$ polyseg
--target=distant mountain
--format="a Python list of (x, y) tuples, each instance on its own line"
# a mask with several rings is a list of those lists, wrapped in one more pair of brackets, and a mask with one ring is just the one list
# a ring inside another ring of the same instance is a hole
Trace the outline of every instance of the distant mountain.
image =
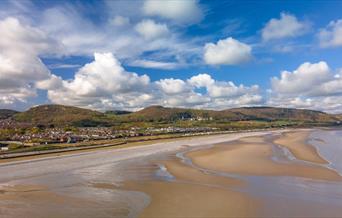
[(319, 111), (311, 110), (300, 109), (286, 108), (264, 107), (244, 107), (240, 108), (228, 109), (227, 111), (243, 115), (244, 119), (251, 120), (269, 120), (267, 121), (282, 120), (304, 121), (309, 122), (334, 122), (339, 120), (336, 116)]
[(266, 121), (287, 120), (294, 121), (313, 122), (335, 122), (339, 120), (336, 116), (328, 114), (323, 112), (311, 110), (297, 109), (284, 108), (266, 107), (247, 107), (228, 109), (220, 111), (208, 110), (203, 110), (179, 108), (168, 108), (160, 106), (152, 106), (136, 112), (129, 115), (129, 119), (139, 121), (163, 121), (194, 118), (194, 119), (209, 120), (207, 119), (214, 120), (236, 121), (249, 120), (259, 120)]
[[(213, 119), (218, 119), (223, 118), (223, 113), (219, 111), (209, 110), (189, 109), (185, 108), (171, 108), (160, 106), (151, 106), (146, 108), (128, 115), (128, 119), (136, 121), (171, 121), (191, 119), (191, 118), (195, 119), (199, 118), (208, 119), (212, 118)], [(229, 117), (229, 116), (228, 112), (225, 112), (224, 115), (225, 117)], [(231, 118), (234, 118), (233, 114), (231, 114)]]
[(18, 113), (18, 111), (6, 109), (0, 109), (0, 119), (5, 119), (9, 118)]
[(106, 125), (107, 123), (105, 117), (103, 113), (87, 109), (80, 108), (71, 106), (57, 105), (42, 105), (40, 106), (35, 106), (24, 112), (18, 113), (14, 115), (14, 119), (19, 122), (31, 123), (35, 125), (42, 125), (47, 126), (51, 125), (58, 126), (64, 126), (68, 125), (77, 126), (89, 126)]
[(31, 108), (24, 112), (19, 112), (7, 110), (0, 110), (0, 117), (11, 118), (18, 123), (23, 123), (35, 126), (39, 125), (47, 127), (56, 126), (81, 126), (85, 127), (90, 126), (117, 126), (123, 123), (146, 122), (158, 122), (169, 123), (179, 120), (187, 120), (210, 121), (223, 123), (227, 122), (242, 121), (292, 121), (300, 123), (335, 123), (342, 120), (342, 115), (333, 115), (318, 111), (310, 110), (285, 108), (267, 107), (247, 107), (228, 109), (219, 111), (211, 110), (205, 110), (182, 108), (171, 108), (159, 106), (151, 106), (136, 112), (120, 111), (108, 111), (104, 113), (87, 109), (69, 106), (59, 105), (42, 105)]
[[(129, 120), (136, 121), (170, 121), (182, 119), (186, 119), (190, 118), (195, 117), (199, 110), (188, 109), (178, 108), (168, 108), (160, 106), (151, 106), (146, 108), (128, 115), (127, 117)], [(200, 110), (204, 112), (206, 111), (204, 110)]]

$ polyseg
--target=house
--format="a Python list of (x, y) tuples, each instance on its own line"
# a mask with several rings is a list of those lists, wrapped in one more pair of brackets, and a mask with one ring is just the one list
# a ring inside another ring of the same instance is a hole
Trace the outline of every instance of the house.
[(3, 151), (8, 151), (9, 149), (8, 144), (6, 144), (0, 143), (0, 150)]

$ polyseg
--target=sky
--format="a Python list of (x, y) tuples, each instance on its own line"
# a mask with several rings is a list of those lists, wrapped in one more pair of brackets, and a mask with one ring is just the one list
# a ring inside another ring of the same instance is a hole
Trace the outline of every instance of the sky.
[(318, 110), (333, 113), (342, 113), (342, 1), (324, 0), (233, 0), (214, 0), (210, 1), (190, 0), (99, 0), (89, 1), (37, 0), (33, 1), (19, 0), (0, 0), (0, 108), (24, 110), (39, 104), (59, 104), (77, 106), (101, 111), (112, 110), (137, 110), (152, 105), (222, 110), (228, 108), (248, 106), (266, 106), (300, 108)]

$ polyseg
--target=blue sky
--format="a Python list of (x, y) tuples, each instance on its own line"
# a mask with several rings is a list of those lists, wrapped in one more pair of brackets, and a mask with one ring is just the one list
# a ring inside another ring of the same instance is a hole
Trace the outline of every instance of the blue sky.
[(2, 1), (0, 3), (0, 31), (2, 35), (0, 42), (0, 107), (23, 110), (38, 104), (65, 104), (100, 110), (124, 109), (135, 110), (155, 104), (173, 107), (183, 107), (221, 109), (244, 106), (265, 106), (292, 107), (322, 110), (334, 113), (342, 113), (342, 64), (340, 63), (342, 51), (342, 1), (310, 1), (306, 0), (274, 1), (209, 1), (187, 0), (96, 1)]

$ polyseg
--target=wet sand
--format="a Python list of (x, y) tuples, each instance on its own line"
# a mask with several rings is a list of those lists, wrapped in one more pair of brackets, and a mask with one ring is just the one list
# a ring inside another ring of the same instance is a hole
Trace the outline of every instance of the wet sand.
[[(7, 205), (0, 208), (0, 217), (6, 218), (7, 217), (25, 217), (46, 218), (81, 217), (89, 218), (94, 217), (100, 217), (104, 214), (109, 212), (107, 209), (101, 210), (104, 206), (99, 205), (98, 202), (88, 199), (74, 197), (66, 195), (62, 195), (52, 191), (47, 187), (35, 185), (17, 185), (15, 186), (2, 187), (1, 199), (2, 205)], [(124, 207), (117, 204), (115, 207), (111, 208), (111, 214), (117, 216), (122, 217), (127, 216), (128, 212), (127, 208)], [(10, 202), (16, 202), (13, 204)]]
[[(187, 154), (195, 164), (204, 168), (236, 174), (245, 175), (274, 176), (292, 176), (323, 180), (338, 181), (342, 179), (337, 172), (323, 166), (313, 165), (297, 162), (291, 162), (283, 163), (272, 160), (273, 151), (272, 148), (272, 142), (268, 141), (261, 137), (257, 139), (253, 138), (249, 142), (245, 140), (235, 142), (227, 145), (223, 144), (218, 145), (211, 149), (196, 151)], [(305, 133), (289, 133), (279, 139), (275, 140), (275, 142), (281, 141), (285, 148), (289, 146), (298, 147), (304, 147), (302, 148), (296, 148), (296, 156), (298, 160), (302, 160), (309, 161), (306, 157), (310, 157), (316, 161), (322, 159), (317, 152), (313, 153), (316, 150), (311, 146), (302, 143), (304, 140), (297, 135), (305, 135), (308, 133), (304, 132)], [(293, 135), (297, 136), (296, 138), (292, 138)], [(257, 142), (250, 142), (254, 140)], [(299, 157), (305, 157), (303, 159)]]
[[(327, 164), (328, 162), (320, 156), (318, 154), (316, 148), (311, 145), (307, 144), (307, 139), (310, 133), (310, 131), (298, 131), (300, 132), (296, 132), (284, 133), (284, 137), (280, 137), (276, 140), (273, 142), (275, 143), (285, 147), (290, 150), (290, 151), (296, 158), (307, 161), (317, 163), (323, 164)], [(300, 146), (297, 145), (302, 145)]]
[(257, 200), (252, 198), (245, 194), (240, 193), (229, 188), (230, 187), (246, 185), (243, 182), (236, 179), (204, 174), (204, 173), (176, 160), (174, 161), (168, 161), (164, 163), (168, 170), (177, 179), (174, 181), (148, 181), (127, 183), (123, 186), (128, 189), (138, 190), (148, 194), (151, 198), (151, 204), (140, 213), (140, 217), (249, 217), (256, 213), (259, 204)]
[[(327, 162), (319, 156), (314, 147), (306, 143), (308, 131), (292, 132), (270, 139), (263, 136), (257, 137), (248, 137), (229, 143), (221, 143), (209, 148), (188, 152), (184, 155), (190, 159), (192, 164), (185, 164), (179, 159), (163, 162), (169, 172), (175, 177), (175, 181), (150, 181), (125, 183), (124, 187), (129, 189), (142, 191), (151, 197), (151, 204), (140, 213), (140, 217), (263, 217), (296, 217), (306, 215), (310, 217), (321, 217), (325, 215), (331, 217), (338, 217), (342, 210), (336, 205), (331, 206), (327, 203), (320, 203), (295, 200), (288, 204), (288, 199), (275, 197), (269, 203), (277, 202), (273, 209), (268, 207), (268, 213), (262, 213), (264, 205), (261, 199), (247, 193), (238, 191), (249, 185), (242, 176), (248, 176), (297, 177), (322, 182), (341, 182), (341, 176), (334, 170), (328, 168), (320, 164)], [(290, 150), (290, 152), (295, 151), (293, 155), (297, 158), (296, 161), (279, 161), (272, 159), (274, 142)], [(316, 209), (308, 210), (312, 205)], [(222, 176), (222, 172), (228, 173)]]
[(8, 165), (0, 165), (0, 217), (8, 218), (21, 217), (77, 217), (91, 217), (95, 218), (112, 217), (338, 217), (342, 212), (342, 178), (335, 170), (330, 168), (326, 161), (308, 141), (311, 131), (305, 130), (297, 130), (289, 132), (276, 131), (193, 139), (112, 151), (106, 150), (70, 156), (42, 159), (37, 161), (12, 163)]

